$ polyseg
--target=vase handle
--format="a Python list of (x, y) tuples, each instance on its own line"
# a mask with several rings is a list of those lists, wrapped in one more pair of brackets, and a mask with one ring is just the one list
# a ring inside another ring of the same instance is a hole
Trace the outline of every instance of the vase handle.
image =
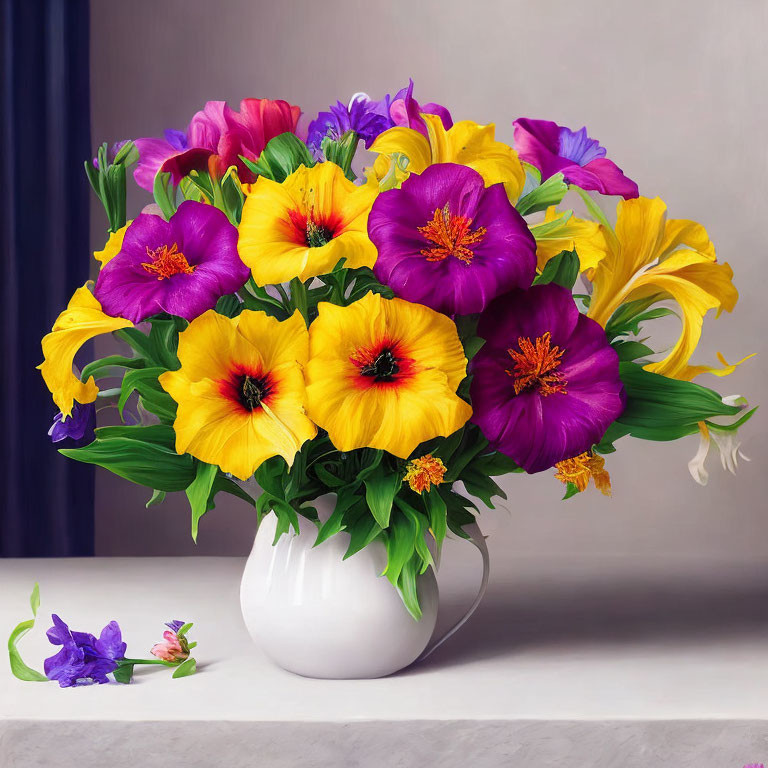
[(485, 539), (477, 523), (474, 522), (464, 527), (464, 531), (468, 534), (471, 541), (481, 554), (483, 569), (482, 578), (478, 593), (469, 608), (458, 621), (439, 637), (431, 641), (416, 661), (424, 660), (453, 635), (469, 620), (481, 602), (487, 589), (489, 578), (490, 568), (489, 553)]

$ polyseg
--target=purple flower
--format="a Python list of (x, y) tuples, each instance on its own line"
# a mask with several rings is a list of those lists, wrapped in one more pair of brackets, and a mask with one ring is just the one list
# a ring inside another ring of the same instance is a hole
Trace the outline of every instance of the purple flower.
[(407, 127), (417, 131), (426, 136), (427, 132), (426, 124), (420, 115), (424, 113), (436, 115), (440, 117), (446, 131), (452, 127), (453, 123), (449, 110), (441, 105), (434, 103), (427, 103), (421, 106), (412, 95), (414, 86), (413, 80), (409, 78), (409, 85), (397, 93), (389, 106), (389, 112), (393, 125)]
[(307, 144), (316, 152), (320, 150), (323, 139), (327, 137), (333, 140), (338, 140), (348, 131), (355, 131), (364, 141), (367, 149), (377, 136), (392, 125), (388, 113), (381, 110), (381, 102), (373, 102), (364, 92), (353, 96), (348, 106), (339, 101), (326, 112), (320, 112), (315, 120), (311, 122), (308, 129)]
[(84, 404), (74, 402), (71, 417), (65, 418), (60, 411), (54, 418), (53, 423), (48, 432), (52, 442), (56, 443), (68, 439), (83, 443), (90, 442), (93, 438), (96, 421), (95, 412), (95, 407), (94, 403)]
[(617, 165), (605, 157), (606, 151), (597, 141), (587, 136), (586, 127), (576, 132), (550, 121), (522, 118), (514, 121), (514, 140), (520, 159), (540, 169), (542, 181), (559, 172), (563, 174), (565, 182), (576, 185), (586, 190), (594, 190), (606, 195), (620, 195), (626, 199), (638, 197), (638, 185), (625, 176)]
[(214, 306), (221, 296), (233, 293), (243, 286), (251, 273), (237, 253), (237, 230), (222, 211), (213, 206), (185, 200), (167, 223), (160, 215), (140, 214), (126, 231), (120, 252), (102, 268), (93, 293), (108, 315), (123, 317), (137, 323), (156, 313), (165, 312), (191, 320)]
[(118, 668), (117, 660), (125, 657), (126, 645), (122, 640), (120, 627), (115, 620), (106, 625), (97, 639), (90, 633), (72, 631), (55, 613), (52, 617), (54, 625), (46, 634), (52, 644), (63, 646), (58, 653), (46, 659), (44, 663), (45, 674), (49, 679), (58, 681), (61, 687), (92, 683), (108, 683), (107, 675)]
[(477, 334), (487, 341), (472, 362), (471, 398), (474, 410), (472, 418), (493, 447), (512, 458), (528, 472), (538, 472), (589, 450), (600, 440), (608, 427), (623, 412), (625, 397), (619, 374), (618, 355), (608, 343), (604, 330), (598, 323), (579, 313), (570, 291), (556, 284), (548, 284), (506, 294), (492, 302), (480, 318)]
[(480, 174), (466, 166), (451, 164), (434, 164), (419, 175), (412, 173), (400, 188), (380, 193), (373, 206), (368, 221), (369, 236), (379, 250), (374, 270), (378, 280), (392, 288), (396, 295), (450, 315), (481, 312), (497, 295), (513, 288), (527, 288), (535, 277), (536, 243), (522, 217), (510, 203), (501, 183), (486, 188)]
[(164, 624), (173, 632), (176, 633), (183, 627), (186, 622), (179, 620), (173, 620)]
[(413, 80), (409, 78), (409, 85), (392, 96), (388, 94), (381, 100), (374, 100), (364, 93), (356, 93), (351, 99), (348, 106), (339, 101), (326, 112), (322, 112), (309, 124), (307, 144), (317, 153), (320, 149), (323, 138), (327, 136), (336, 141), (347, 131), (355, 131), (365, 142), (368, 149), (378, 135), (391, 127), (400, 126), (409, 127), (427, 136), (426, 124), (421, 117), (421, 113), (434, 114), (440, 116), (445, 128), (449, 129), (453, 124), (449, 111), (441, 105), (432, 103), (420, 105), (412, 95), (414, 86)]
[[(236, 167), (241, 181), (250, 183), (255, 181), (255, 175), (245, 165), (239, 156), (255, 161), (272, 138), (287, 132), (295, 133), (301, 109), (282, 100), (257, 99), (249, 98), (241, 101), (239, 113), (233, 110), (223, 101), (210, 101), (193, 116), (186, 133), (178, 131), (165, 131), (165, 139), (152, 138), (136, 139), (135, 143), (139, 151), (139, 162), (133, 176), (140, 187), (152, 191), (157, 171), (170, 172), (175, 185), (192, 170), (207, 170), (222, 176), (232, 164)], [(213, 156), (215, 161), (212, 166), (209, 162)]]
[[(164, 138), (141, 138), (134, 141), (139, 153), (139, 160), (134, 171), (134, 178), (138, 186), (149, 191), (153, 190), (155, 177), (165, 161), (186, 151), (188, 147), (187, 134), (181, 131), (169, 129), (164, 132)], [(175, 183), (179, 182), (175, 179)]]

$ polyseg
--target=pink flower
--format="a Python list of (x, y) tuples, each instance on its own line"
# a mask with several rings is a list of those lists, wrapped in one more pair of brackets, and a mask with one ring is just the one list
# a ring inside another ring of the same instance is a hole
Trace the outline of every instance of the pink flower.
[(189, 657), (189, 649), (183, 638), (180, 639), (174, 631), (166, 630), (163, 634), (163, 641), (154, 645), (150, 652), (155, 656), (165, 661), (174, 662), (181, 661)]

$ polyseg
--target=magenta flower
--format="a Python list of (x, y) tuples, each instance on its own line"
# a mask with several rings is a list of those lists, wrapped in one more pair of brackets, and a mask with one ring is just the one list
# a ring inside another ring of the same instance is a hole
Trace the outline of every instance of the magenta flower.
[(431, 114), (439, 116), (446, 130), (450, 129), (453, 124), (452, 118), (448, 109), (441, 105), (429, 102), (421, 106), (412, 95), (414, 86), (413, 80), (409, 78), (409, 85), (396, 94), (389, 105), (389, 112), (393, 125), (407, 127), (417, 131), (426, 136), (427, 132), (426, 124), (420, 114)]
[(191, 320), (214, 306), (221, 296), (233, 293), (243, 286), (251, 273), (237, 253), (237, 230), (222, 211), (213, 206), (185, 200), (167, 223), (160, 215), (140, 214), (126, 230), (121, 251), (102, 268), (93, 292), (107, 315), (123, 317), (137, 323), (154, 314), (165, 312)]
[(600, 441), (607, 428), (623, 412), (625, 397), (619, 374), (618, 354), (609, 344), (603, 328), (593, 320), (579, 313), (570, 291), (556, 284), (547, 284), (505, 294), (491, 303), (480, 318), (477, 334), (487, 341), (472, 362), (471, 398), (474, 410), (472, 418), (495, 449), (511, 457), (528, 472), (538, 472), (589, 450)]
[(514, 121), (514, 141), (520, 159), (540, 169), (542, 181), (559, 172), (563, 174), (565, 182), (573, 184), (586, 190), (595, 190), (605, 195), (620, 195), (626, 199), (638, 197), (638, 185), (625, 176), (620, 168), (613, 162), (605, 157), (606, 151), (598, 141), (587, 137), (586, 127), (576, 132), (550, 121), (522, 118)]
[(45, 674), (49, 679), (58, 681), (61, 687), (93, 683), (108, 683), (107, 675), (117, 669), (119, 660), (125, 657), (126, 645), (122, 640), (120, 627), (114, 620), (105, 626), (98, 639), (89, 633), (71, 631), (65, 622), (53, 613), (52, 618), (54, 625), (46, 632), (51, 644), (63, 646), (58, 653), (46, 659), (44, 663)]
[(186, 132), (166, 131), (164, 139), (152, 138), (138, 139), (134, 142), (139, 152), (139, 161), (133, 175), (139, 187), (152, 191), (157, 171), (170, 172), (175, 185), (192, 170), (208, 170), (210, 158), (215, 156), (215, 172), (221, 177), (231, 165), (236, 165), (241, 182), (250, 183), (255, 181), (255, 176), (240, 159), (241, 155), (255, 162), (269, 141), (282, 133), (295, 132), (301, 109), (282, 100), (254, 99), (242, 99), (239, 113), (233, 110), (223, 101), (210, 101), (194, 115)]
[(447, 163), (431, 165), (421, 175), (411, 174), (400, 189), (393, 189), (380, 194), (374, 204), (368, 222), (369, 236), (379, 250), (374, 270), (378, 280), (392, 288), (396, 295), (450, 315), (479, 313), (498, 295), (513, 288), (527, 288), (534, 278), (536, 263), (536, 243), (522, 217), (510, 203), (501, 183), (486, 188), (480, 174), (466, 166)]

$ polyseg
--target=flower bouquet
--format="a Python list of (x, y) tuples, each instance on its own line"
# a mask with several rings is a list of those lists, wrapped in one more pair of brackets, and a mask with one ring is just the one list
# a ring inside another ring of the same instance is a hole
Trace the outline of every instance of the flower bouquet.
[[(643, 197), (595, 139), (548, 121), (520, 119), (514, 123), (514, 148), (496, 139), (494, 126), (454, 120), (446, 107), (416, 102), (412, 85), (379, 101), (359, 93), (300, 128), (300, 109), (283, 101), (245, 99), (237, 112), (223, 102), (208, 102), (185, 130), (101, 148), (85, 171), (107, 214), (110, 239), (95, 255), (99, 276), (78, 289), (43, 341), (41, 372), (59, 410), (50, 435), (80, 441), (60, 452), (75, 460), (96, 464), (152, 490), (148, 505), (160, 504), (167, 492), (184, 491), (190, 501), (193, 538), (219, 492), (233, 494), (275, 520), (276, 540), (306, 520), (315, 525), (317, 543), (347, 532), (347, 558), (379, 541), (386, 548), (386, 575), (414, 619), (422, 615), (416, 581), (433, 563), (448, 532), (464, 538), (482, 503), (505, 497), (494, 476), (548, 471), (566, 498), (585, 491), (591, 481), (605, 495), (611, 488), (606, 459), (624, 436), (664, 442), (700, 433), (703, 445), (690, 470), (703, 484), (705, 453), (713, 440), (732, 469), (739, 453), (736, 431), (752, 414), (742, 396), (723, 397), (692, 380), (706, 371), (724, 377), (739, 364), (692, 364), (706, 312), (732, 311), (737, 300), (730, 265), (718, 262), (706, 230), (694, 221), (670, 218), (662, 199)], [(73, 358), (84, 342), (100, 334), (112, 334), (125, 348), (76, 370)], [(135, 163), (133, 179), (155, 199), (131, 220), (126, 219), (126, 174)], [(680, 334), (670, 349), (659, 349), (649, 337), (658, 318), (679, 313)], [(122, 423), (93, 428), (94, 412), (114, 408)], [(331, 492), (336, 497), (330, 515), (319, 516), (313, 501)], [(620, 197), (614, 219), (593, 194)], [(252, 478), (261, 490), (257, 497), (240, 483)], [(586, 215), (575, 215), (566, 194)]]

